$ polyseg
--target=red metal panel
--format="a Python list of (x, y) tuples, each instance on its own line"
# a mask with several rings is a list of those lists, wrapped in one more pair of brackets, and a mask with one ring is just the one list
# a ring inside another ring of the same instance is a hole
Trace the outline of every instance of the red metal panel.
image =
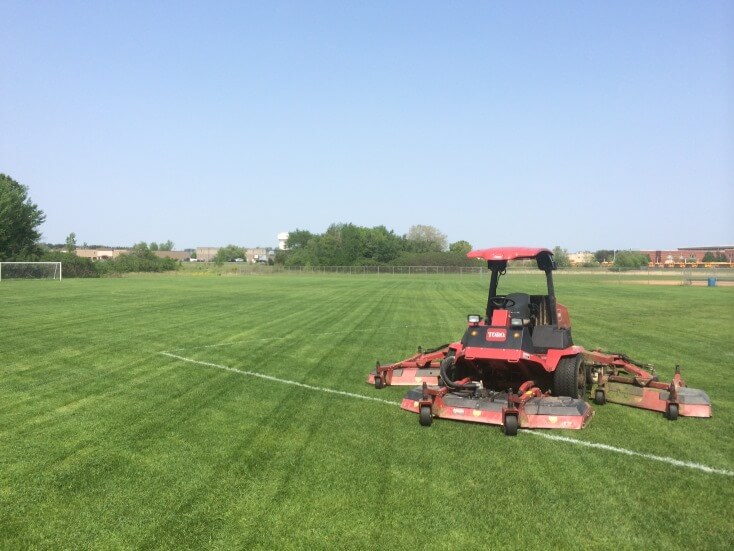
[(509, 326), (510, 316), (509, 311), (505, 309), (499, 309), (492, 312), (492, 316), (491, 325), (497, 327), (505, 327)]
[(552, 254), (552, 251), (546, 248), (511, 247), (500, 247), (495, 248), (476, 250), (472, 251), (467, 254), (467, 258), (474, 258), (483, 259), (488, 261), (497, 260), (534, 259), (540, 252), (546, 252)]
[(566, 307), (558, 303), (556, 304), (557, 314), (557, 324), (559, 328), (567, 329), (571, 329), (571, 323), (570, 316)]
[(569, 356), (573, 356), (579, 354), (583, 354), (585, 351), (583, 347), (579, 346), (572, 346), (566, 349), (550, 349), (547, 351), (545, 363), (545, 369), (550, 372), (555, 370), (561, 358)]

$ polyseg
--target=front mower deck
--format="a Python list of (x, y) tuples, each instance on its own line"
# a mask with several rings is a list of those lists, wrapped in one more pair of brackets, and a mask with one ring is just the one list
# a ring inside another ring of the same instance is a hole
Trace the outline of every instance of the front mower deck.
[(507, 398), (517, 398), (517, 395), (511, 395), (507, 392), (490, 393), (485, 397), (466, 396), (455, 393), (443, 393), (446, 387), (432, 386), (412, 388), (402, 400), (401, 408), (414, 413), (421, 413), (421, 407), (430, 407), (431, 416), (441, 418), (503, 426), (507, 425), (507, 415), (516, 416), (517, 427), (532, 429), (583, 429), (595, 413), (590, 405), (582, 399), (566, 397), (543, 396), (530, 398), (515, 405)]

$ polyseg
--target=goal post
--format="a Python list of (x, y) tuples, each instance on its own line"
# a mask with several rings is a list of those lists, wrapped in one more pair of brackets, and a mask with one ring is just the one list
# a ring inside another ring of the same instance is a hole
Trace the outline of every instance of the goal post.
[(0, 281), (12, 279), (48, 279), (61, 281), (62, 277), (62, 262), (0, 262)]

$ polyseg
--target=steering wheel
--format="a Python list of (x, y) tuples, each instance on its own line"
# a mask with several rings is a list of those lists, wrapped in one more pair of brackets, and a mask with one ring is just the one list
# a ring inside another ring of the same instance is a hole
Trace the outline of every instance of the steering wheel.
[(506, 309), (515, 305), (515, 301), (514, 300), (502, 295), (498, 295), (490, 298), (489, 301), (491, 305), (495, 308), (500, 309)]

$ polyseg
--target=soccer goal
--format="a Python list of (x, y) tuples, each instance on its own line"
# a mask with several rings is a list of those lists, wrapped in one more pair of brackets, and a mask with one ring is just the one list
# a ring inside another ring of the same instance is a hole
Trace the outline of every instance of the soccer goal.
[(62, 262), (0, 262), (0, 281), (11, 279), (43, 279), (62, 280)]

